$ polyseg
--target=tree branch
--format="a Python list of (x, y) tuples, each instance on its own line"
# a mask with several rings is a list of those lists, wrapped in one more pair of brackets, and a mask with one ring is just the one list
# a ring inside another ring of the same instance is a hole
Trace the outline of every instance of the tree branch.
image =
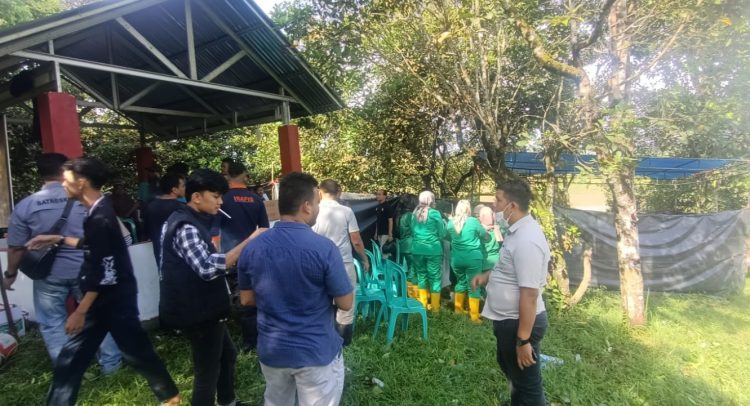
[(532, 48), (532, 52), (534, 57), (544, 69), (570, 79), (580, 80), (586, 73), (580, 68), (559, 61), (545, 50), (544, 45), (541, 40), (535, 29), (528, 24), (517, 12), (509, 0), (505, 0), (501, 3), (503, 9), (513, 20), (516, 27), (521, 35)]
[(644, 73), (648, 71), (656, 65), (663, 57), (674, 44), (677, 38), (682, 31), (686, 25), (688, 19), (684, 19), (680, 24), (673, 34), (647, 66), (643, 67), (631, 76), (626, 79), (626, 82), (630, 82), (637, 79), (639, 77)]
[(610, 10), (612, 6), (616, 0), (607, 0), (603, 6), (593, 30), (587, 40), (582, 42), (576, 42), (573, 48), (573, 54), (576, 55), (582, 50), (590, 46), (598, 40), (601, 35), (603, 31), (604, 24), (607, 20)]

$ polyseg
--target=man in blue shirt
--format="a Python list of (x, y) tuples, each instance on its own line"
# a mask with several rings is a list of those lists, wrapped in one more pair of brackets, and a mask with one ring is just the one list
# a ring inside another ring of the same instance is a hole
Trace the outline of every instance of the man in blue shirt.
[(343, 390), (344, 370), (342, 351), (342, 340), (334, 325), (336, 307), (343, 310), (351, 309), (353, 302), (353, 291), (339, 250), (331, 240), (312, 231), (319, 209), (320, 198), (315, 178), (305, 173), (291, 173), (281, 180), (279, 192), (280, 222), (246, 246), (238, 262), (240, 297), (243, 305), (258, 305), (258, 355), (266, 382), (264, 398), (266, 406), (292, 406), (297, 398), (299, 406), (314, 405), (338, 405)]
[[(67, 156), (57, 153), (44, 153), (37, 159), (37, 171), (45, 182), (41, 190), (27, 197), (17, 204), (11, 216), (8, 233), (8, 267), (4, 279), (5, 287), (9, 289), (16, 279), (21, 259), (26, 251), (25, 244), (35, 236), (49, 232), (63, 214), (68, 198), (62, 184), (63, 176), (63, 165), (67, 160)], [(63, 246), (58, 251), (49, 276), (44, 279), (35, 280), (33, 284), (33, 296), (35, 315), (53, 366), (68, 337), (65, 332), (65, 322), (67, 318), (66, 303), (69, 295), (74, 295), (78, 301), (83, 297), (79, 284), (78, 277), (84, 257), (84, 251)], [(113, 339), (108, 334), (100, 347), (99, 361), (103, 374), (111, 374), (118, 370), (121, 364), (121, 354)], [(63, 234), (79, 238), (83, 237), (83, 223), (88, 211), (80, 202), (74, 202), (66, 223), (61, 230)]]

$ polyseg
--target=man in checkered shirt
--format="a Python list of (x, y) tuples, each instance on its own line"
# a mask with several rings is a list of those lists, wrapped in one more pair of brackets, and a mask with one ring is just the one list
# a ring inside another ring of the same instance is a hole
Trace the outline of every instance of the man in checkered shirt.
[(226, 253), (217, 253), (212, 243), (210, 230), (213, 218), (218, 212), (222, 202), (222, 196), (228, 189), (227, 181), (221, 174), (207, 169), (193, 171), (186, 181), (186, 196), (189, 202), (172, 213), (162, 228), (161, 243), (161, 260), (159, 265), (161, 282), (160, 315), (161, 322), (167, 327), (182, 331), (190, 339), (193, 359), (194, 375), (192, 405), (243, 405), (236, 400), (234, 390), (236, 350), (224, 323), (230, 312), (230, 300), (226, 276), (236, 263), (242, 248), (266, 229), (260, 229)]

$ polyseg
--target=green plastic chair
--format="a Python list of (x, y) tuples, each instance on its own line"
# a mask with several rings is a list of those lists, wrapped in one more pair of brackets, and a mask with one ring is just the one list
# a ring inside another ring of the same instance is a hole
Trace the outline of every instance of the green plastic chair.
[(369, 277), (363, 270), (359, 261), (355, 259), (354, 264), (359, 283), (355, 295), (355, 315), (353, 325), (353, 329), (357, 318), (358, 314), (362, 314), (363, 318), (367, 318), (370, 306), (379, 303), (379, 308), (376, 319), (375, 328), (373, 334), (373, 338), (376, 336), (381, 322), (387, 309), (385, 293), (382, 288), (372, 288), (370, 282)]
[(390, 344), (393, 340), (395, 330), (399, 315), (404, 315), (401, 322), (402, 329), (406, 331), (408, 327), (408, 314), (413, 313), (421, 314), (423, 331), (423, 338), (427, 340), (427, 317), (426, 310), (418, 300), (409, 298), (407, 294), (406, 274), (400, 265), (387, 259), (384, 264), (386, 278), (385, 289), (385, 294), (388, 311), (388, 316), (387, 343)]
[(382, 288), (384, 279), (385, 279), (382, 262), (379, 261), (376, 254), (373, 252), (368, 250), (364, 250), (367, 256), (370, 263), (371, 274), (372, 276), (369, 280), (368, 284), (372, 287), (377, 287)]

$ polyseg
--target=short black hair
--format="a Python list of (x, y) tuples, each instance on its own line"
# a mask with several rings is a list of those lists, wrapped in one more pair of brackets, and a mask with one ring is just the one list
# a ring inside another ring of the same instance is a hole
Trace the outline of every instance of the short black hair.
[(63, 169), (72, 171), (75, 176), (84, 178), (88, 180), (93, 188), (97, 189), (101, 189), (103, 185), (107, 182), (109, 175), (109, 171), (106, 165), (99, 159), (88, 157), (84, 157), (69, 161), (64, 164)]
[(42, 153), (37, 159), (37, 170), (39, 175), (45, 180), (60, 177), (64, 164), (69, 160), (65, 155), (58, 153)]
[(530, 201), (533, 197), (530, 187), (525, 181), (519, 180), (511, 180), (497, 185), (497, 189), (502, 191), (507, 199), (518, 204), (519, 208), (525, 212), (529, 210)]
[(230, 157), (225, 157), (227, 158), (222, 159), (221, 163), (229, 163), (231, 164), (235, 160)]
[(228, 171), (228, 175), (233, 178), (241, 175), (245, 173), (246, 173), (246, 169), (245, 165), (240, 162), (235, 161), (231, 161), (229, 162)]
[(186, 196), (189, 201), (191, 197), (196, 192), (201, 193), (206, 191), (223, 194), (228, 191), (228, 184), (225, 178), (218, 172), (208, 169), (197, 169), (190, 174), (186, 181)]
[(376, 192), (382, 192), (384, 196), (388, 196), (388, 191), (385, 189), (377, 189)]
[(181, 162), (177, 162), (167, 167), (165, 172), (168, 174), (173, 173), (181, 175), (185, 178), (189, 173), (189, 166), (187, 163)]
[(159, 184), (160, 190), (163, 194), (170, 194), (173, 188), (179, 187), (180, 181), (185, 179), (185, 176), (180, 173), (176, 172), (167, 172), (160, 180)]
[(278, 203), (280, 215), (293, 215), (297, 214), (300, 206), (306, 201), (313, 201), (315, 197), (315, 189), (318, 185), (317, 180), (310, 174), (298, 172), (292, 172), (282, 178), (279, 185), (279, 196)]
[(319, 187), (324, 193), (336, 196), (340, 191), (341, 193), (341, 188), (339, 184), (335, 181), (331, 179), (326, 179), (320, 183)]

